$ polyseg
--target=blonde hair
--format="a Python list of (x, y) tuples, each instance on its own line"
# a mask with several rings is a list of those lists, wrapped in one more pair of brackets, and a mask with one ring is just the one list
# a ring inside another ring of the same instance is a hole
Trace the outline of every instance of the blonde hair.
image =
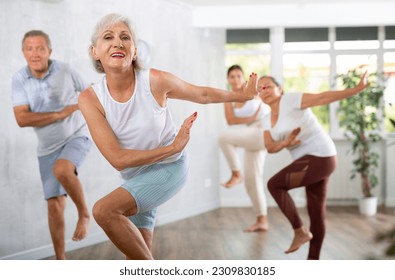
[[(97, 41), (100, 35), (104, 30), (117, 24), (121, 23), (125, 24), (128, 28), (131, 34), (133, 42), (136, 46), (137, 42), (135, 32), (130, 20), (125, 16), (118, 14), (113, 13), (105, 16), (97, 23), (94, 29), (93, 33), (91, 37), (91, 44), (89, 48), (89, 53), (91, 57), (93, 65), (96, 71), (100, 73), (104, 73), (104, 69), (100, 60), (96, 60), (93, 56), (92, 47), (96, 46)], [(136, 60), (133, 61), (134, 70), (138, 70), (142, 69), (138, 56), (137, 56)]]

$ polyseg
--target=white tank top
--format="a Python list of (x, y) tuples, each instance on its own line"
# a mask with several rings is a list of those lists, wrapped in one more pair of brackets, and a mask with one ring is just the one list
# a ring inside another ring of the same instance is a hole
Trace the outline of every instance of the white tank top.
[[(113, 99), (108, 90), (106, 80), (106, 76), (103, 77), (102, 81), (92, 86), (92, 87), (104, 109), (107, 120), (118, 140), (122, 148), (126, 149), (141, 150), (151, 150), (160, 147), (167, 146), (173, 142), (177, 133), (177, 129), (173, 122), (170, 112), (167, 107), (161, 107), (155, 99), (151, 91), (149, 77), (150, 73), (149, 69), (137, 71), (136, 74), (135, 89), (132, 97), (127, 101), (122, 103)], [(147, 166), (141, 166), (139, 167), (127, 168), (121, 171), (122, 178), (127, 179), (131, 178)], [(166, 163), (173, 162), (180, 158), (182, 152), (171, 156), (158, 163)]]
[(258, 109), (258, 108), (262, 106), (261, 110), (259, 114), (259, 119), (263, 119), (269, 112), (270, 110), (267, 105), (262, 102), (260, 98), (255, 98), (245, 102), (243, 106), (239, 108), (235, 108), (233, 109), (235, 116), (239, 118), (250, 117), (254, 115)]
[(259, 113), (258, 119), (255, 121), (247, 125), (255, 124), (259, 123), (259, 126), (267, 128), (271, 128), (265, 126), (266, 122), (263, 121), (270, 112), (270, 107), (262, 102), (262, 101), (259, 97), (246, 101), (242, 107), (238, 108), (233, 108), (233, 111), (236, 117), (241, 118), (245, 118), (253, 116), (255, 114), (259, 107), (261, 107), (261, 111)]

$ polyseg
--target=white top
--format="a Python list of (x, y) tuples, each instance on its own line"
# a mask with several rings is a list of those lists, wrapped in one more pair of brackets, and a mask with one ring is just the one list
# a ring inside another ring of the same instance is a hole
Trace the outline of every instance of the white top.
[[(177, 129), (173, 122), (170, 112), (167, 107), (161, 107), (155, 99), (151, 91), (149, 77), (150, 73), (149, 69), (137, 71), (136, 74), (135, 89), (131, 98), (127, 101), (123, 103), (117, 101), (113, 99), (108, 90), (105, 75), (101, 82), (92, 86), (92, 87), (104, 109), (106, 118), (118, 140), (122, 148), (137, 150), (151, 150), (160, 147), (167, 146), (173, 142), (177, 133)], [(122, 178), (129, 179), (138, 173), (144, 166), (128, 168), (121, 171)], [(158, 163), (166, 163), (173, 162), (180, 158), (182, 152), (171, 156)]]
[[(301, 109), (301, 105), (303, 93), (289, 93), (282, 96), (280, 102), (279, 114), (277, 122), (270, 130), (273, 140), (278, 141), (284, 140), (289, 135), (293, 129), (300, 127), (301, 131), (297, 138), (302, 142), (297, 146), (288, 148), (290, 151), (292, 158), (295, 160), (306, 155), (312, 155), (320, 157), (328, 157), (336, 155), (336, 149), (332, 140), (326, 132), (321, 127), (316, 117), (309, 108), (305, 109)], [(270, 123), (270, 113), (267, 121)]]
[(270, 112), (270, 110), (269, 106), (263, 103), (259, 97), (246, 101), (241, 108), (233, 108), (234, 113), (236, 117), (240, 118), (249, 117), (253, 116), (255, 114), (259, 107), (261, 107), (261, 108), (258, 119), (262, 122), (265, 118)]

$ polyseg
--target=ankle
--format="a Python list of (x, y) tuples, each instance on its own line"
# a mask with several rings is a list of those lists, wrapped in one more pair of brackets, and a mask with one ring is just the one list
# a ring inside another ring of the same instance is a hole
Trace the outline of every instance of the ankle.
[(90, 216), (89, 212), (85, 211), (78, 213), (78, 218), (81, 219), (89, 219), (90, 217)]
[(301, 227), (294, 230), (294, 231), (296, 235), (304, 235), (309, 233), (308, 229), (303, 226)]
[(257, 223), (266, 223), (267, 221), (267, 216), (265, 215), (259, 215), (261, 216), (257, 216)]

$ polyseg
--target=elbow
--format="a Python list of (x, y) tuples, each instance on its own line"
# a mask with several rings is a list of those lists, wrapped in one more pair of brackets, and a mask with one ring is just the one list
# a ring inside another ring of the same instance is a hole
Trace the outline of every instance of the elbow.
[(24, 128), (22, 127), (27, 127), (28, 126), (27, 122), (25, 122), (21, 120), (17, 120), (19, 119), (16, 120), (19, 127)]
[(230, 125), (235, 125), (238, 123), (233, 120), (228, 120), (227, 118), (227, 124)]
[(116, 153), (113, 153), (113, 157), (107, 158), (107, 160), (113, 168), (117, 170), (117, 171), (121, 171), (127, 167), (122, 159), (122, 158), (123, 157)]
[(268, 153), (271, 154), (276, 153), (277, 152), (274, 147), (270, 146), (265, 146)]
[(207, 90), (204, 90), (201, 94), (199, 99), (198, 102), (200, 104), (206, 105), (207, 104), (213, 103), (212, 99), (211, 101)]
[[(139, 165), (137, 161), (130, 162), (130, 156), (129, 158), (126, 154), (120, 153), (113, 153), (114, 156), (112, 158), (108, 159), (109, 163), (118, 171), (121, 171), (127, 168), (135, 167)], [(127, 159), (128, 157), (128, 161)]]
[(121, 171), (125, 169), (127, 167), (119, 160), (112, 160), (108, 162), (112, 165), (113, 169), (114, 167), (117, 171)]
[(205, 105), (212, 103), (213, 103), (209, 98), (207, 95), (207, 94), (203, 96), (202, 97), (199, 103)]

